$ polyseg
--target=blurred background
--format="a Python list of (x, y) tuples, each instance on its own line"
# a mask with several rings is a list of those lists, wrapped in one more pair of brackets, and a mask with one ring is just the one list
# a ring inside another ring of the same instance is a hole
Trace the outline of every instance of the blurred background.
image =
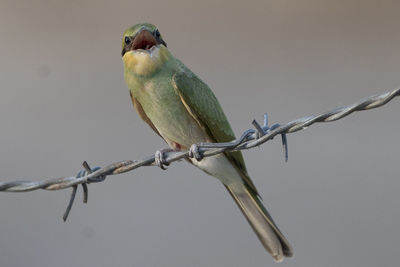
[[(254, 117), (262, 122), (262, 115), (267, 111), (272, 122), (285, 123), (303, 116), (315, 114), (397, 88), (400, 84), (400, 1), (389, 0), (375, 1), (357, 0), (203, 1), (107, 1), (103, 0), (33, 1), (0, 0), (0, 181), (33, 180), (76, 175), (85, 159), (92, 166), (103, 166), (114, 161), (143, 158), (167, 146), (134, 112), (123, 77), (123, 68), (120, 56), (122, 32), (128, 27), (139, 22), (152, 22), (158, 26), (172, 53), (208, 83), (219, 99), (237, 135), (249, 128)], [(68, 221), (64, 224), (61, 218), (69, 199), (70, 190), (52, 192), (0, 193), (0, 266), (277, 266), (266, 252), (227, 192), (217, 180), (184, 162), (178, 162), (165, 171), (152, 167), (109, 178), (104, 183), (89, 185), (89, 204), (82, 205), (81, 187)], [(379, 109), (357, 113), (337, 122), (313, 126), (304, 131), (289, 135), (289, 163), (284, 162), (279, 139), (244, 153), (250, 174), (275, 220), (294, 247), (295, 257), (284, 261), (278, 266), (398, 266), (400, 239), (400, 187), (399, 162), (400, 100), (395, 100)]]

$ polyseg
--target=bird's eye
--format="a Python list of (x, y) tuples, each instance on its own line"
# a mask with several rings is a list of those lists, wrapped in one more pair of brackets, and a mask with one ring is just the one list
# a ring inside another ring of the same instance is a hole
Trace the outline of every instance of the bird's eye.
[(128, 45), (131, 43), (131, 40), (127, 35), (124, 40), (125, 44)]
[(160, 37), (160, 34), (159, 30), (156, 30), (155, 33), (156, 37)]

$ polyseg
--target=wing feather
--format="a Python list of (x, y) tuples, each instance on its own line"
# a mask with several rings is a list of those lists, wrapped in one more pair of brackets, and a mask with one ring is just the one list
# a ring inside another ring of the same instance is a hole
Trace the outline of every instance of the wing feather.
[[(229, 142), (235, 139), (235, 136), (231, 127), (217, 99), (209, 87), (194, 74), (194, 73), (182, 65), (181, 67), (182, 71), (174, 74), (173, 76), (172, 83), (177, 93), (181, 98), (188, 112), (208, 133), (214, 142)], [(257, 190), (247, 173), (247, 171), (242, 154), (239, 150), (234, 152), (225, 152), (225, 154), (228, 158), (239, 171), (245, 183), (258, 195)]]

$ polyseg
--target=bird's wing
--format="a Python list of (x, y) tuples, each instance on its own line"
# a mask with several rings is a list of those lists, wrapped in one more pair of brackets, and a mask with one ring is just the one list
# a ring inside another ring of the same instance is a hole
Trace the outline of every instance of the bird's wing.
[[(229, 123), (217, 99), (209, 87), (192, 72), (182, 64), (181, 71), (174, 74), (172, 81), (173, 86), (180, 97), (189, 113), (208, 133), (211, 139), (217, 142), (229, 142), (235, 139), (235, 136)], [(225, 152), (225, 154), (233, 164), (240, 172), (245, 184), (249, 187), (258, 195), (256, 188), (248, 175), (242, 154), (239, 150), (234, 152)]]
[(135, 97), (134, 98), (131, 92), (130, 93), (131, 99), (134, 107), (137, 113), (138, 113), (142, 120), (146, 122), (154, 131), (155, 132), (162, 138), (161, 134), (159, 133), (157, 129), (151, 121), (147, 116), (144, 111), (141, 104), (140, 103)]

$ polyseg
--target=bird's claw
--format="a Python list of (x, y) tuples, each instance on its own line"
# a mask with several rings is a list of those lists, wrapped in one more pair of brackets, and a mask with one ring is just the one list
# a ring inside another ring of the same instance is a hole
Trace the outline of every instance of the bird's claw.
[(155, 165), (159, 167), (163, 170), (164, 170), (168, 169), (164, 166), (168, 166), (170, 164), (166, 162), (163, 153), (165, 152), (169, 152), (170, 150), (166, 149), (168, 150), (157, 150), (155, 153)]
[(199, 150), (199, 146), (195, 144), (194, 144), (190, 147), (189, 152), (189, 156), (190, 158), (194, 158), (198, 161), (202, 160), (204, 157)]

